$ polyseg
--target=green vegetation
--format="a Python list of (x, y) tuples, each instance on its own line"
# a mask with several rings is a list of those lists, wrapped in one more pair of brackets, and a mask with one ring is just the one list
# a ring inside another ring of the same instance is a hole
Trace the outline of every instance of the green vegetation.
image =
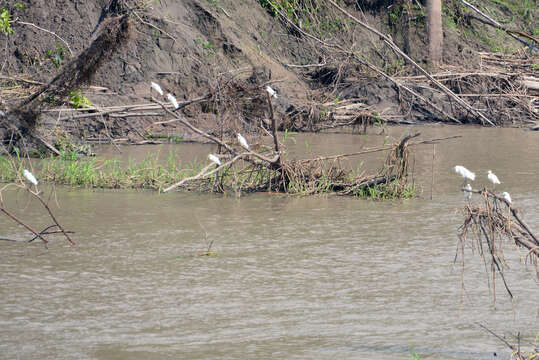
[(175, 135), (155, 134), (147, 134), (146, 137), (147, 139), (156, 140), (168, 140), (168, 142), (173, 143), (180, 144), (178, 143), (183, 143), (184, 139), (181, 135)]
[(335, 16), (331, 16), (331, 9), (326, 6), (323, 2), (319, 2), (299, 0), (258, 0), (260, 5), (268, 11), (272, 16), (276, 16), (280, 13), (286, 16), (292, 22), (300, 28), (307, 32), (315, 34), (319, 36), (326, 36), (338, 33), (345, 29), (347, 25), (340, 17)]
[(65, 50), (60, 44), (56, 43), (56, 49), (53, 50), (51, 49), (48, 50), (45, 56), (45, 58), (51, 61), (51, 62), (57, 69), (61, 67), (64, 60), (64, 54)]
[(418, 190), (415, 184), (402, 184), (396, 180), (387, 184), (376, 185), (371, 187), (367, 187), (360, 190), (357, 194), (358, 197), (364, 197), (379, 200), (404, 199), (409, 199), (417, 196)]
[[(157, 155), (151, 155), (139, 162), (131, 160), (124, 164), (118, 160), (100, 160), (93, 158), (81, 158), (71, 156), (51, 157), (36, 161), (33, 165), (34, 173), (41, 183), (52, 183), (62, 185), (101, 188), (130, 189), (143, 189), (160, 190), (184, 178), (198, 173), (205, 164), (199, 164), (195, 161), (183, 168), (172, 152), (165, 163), (161, 164), (158, 160)], [(12, 158), (0, 157), (0, 181), (5, 182), (15, 181), (20, 176), (23, 168), (27, 167), (26, 161), (17, 157)]]
[[(60, 157), (50, 157), (34, 161), (32, 169), (41, 184), (48, 183), (78, 187), (121, 189), (146, 189), (160, 191), (186, 178), (198, 174), (208, 163), (195, 161), (183, 166), (176, 153), (171, 152), (165, 161), (159, 161), (158, 154), (150, 155), (141, 161), (100, 160), (95, 158), (81, 157), (77, 151), (64, 151)], [(200, 191), (219, 191), (219, 189), (235, 189), (240, 192), (245, 188), (258, 188), (263, 191), (268, 190), (260, 184), (266, 184), (269, 177), (274, 177), (276, 173), (261, 168), (257, 171), (239, 169), (232, 167), (226, 168), (202, 181), (194, 183), (190, 188)], [(341, 170), (331, 167), (326, 169), (320, 168), (311, 180), (306, 181), (300, 177), (289, 177), (286, 192), (292, 195), (303, 195), (324, 194), (337, 191), (336, 177)], [(361, 188), (350, 195), (378, 200), (404, 199), (413, 197), (418, 193), (415, 186), (395, 180), (387, 184)], [(27, 160), (16, 155), (12, 157), (0, 157), (0, 182), (10, 182), (20, 178), (24, 168), (29, 168)], [(343, 179), (345, 183), (352, 182), (360, 177), (361, 168), (356, 172), (352, 172)]]
[(0, 31), (1, 31), (6, 35), (8, 35), (13, 34), (13, 30), (11, 26), (10, 21), (12, 16), (10, 12), (7, 9), (3, 8), (0, 12)]
[(82, 94), (81, 90), (74, 90), (69, 93), (69, 101), (75, 109), (84, 108), (86, 108), (92, 106), (91, 102), (87, 97)]
[(206, 52), (206, 56), (209, 57), (215, 56), (215, 52), (213, 43), (209, 41), (205, 41), (203, 40), (199, 37), (197, 37), (194, 42), (201, 46), (204, 51)]
[(421, 359), (420, 355), (416, 352), (411, 353), (408, 357), (407, 355), (406, 360), (421, 360)]

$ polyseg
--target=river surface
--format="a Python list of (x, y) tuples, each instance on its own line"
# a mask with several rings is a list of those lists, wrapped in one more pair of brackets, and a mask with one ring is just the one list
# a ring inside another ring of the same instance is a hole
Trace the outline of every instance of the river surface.
[[(483, 265), (478, 256), (467, 251), (463, 287), (461, 262), (454, 263), (458, 228), (463, 219), (457, 210), (464, 204), (460, 180), (451, 170), (458, 163), (477, 173), (474, 189), (487, 185), (486, 171), (492, 169), (503, 183), (497, 189), (510, 192), (514, 202), (531, 228), (539, 232), (539, 160), (539, 134), (515, 129), (491, 129), (435, 126), (389, 128), (389, 134), (396, 138), (420, 130), (422, 139), (459, 135), (463, 138), (415, 147), (414, 180), (422, 191), (418, 199), (384, 202), (332, 196), (293, 198), (280, 195), (259, 194), (240, 197), (203, 194), (57, 189), (50, 202), (60, 221), (73, 232), (78, 245), (73, 249), (61, 237), (53, 238), (47, 250), (39, 243), (0, 241), (0, 359), (404, 359), (415, 351), (424, 359), (489, 359), (510, 357), (503, 344), (475, 324), (479, 322), (516, 344), (512, 334), (520, 333), (523, 341), (533, 342), (539, 328), (538, 288), (534, 268), (518, 263), (522, 252), (507, 245), (508, 279), (515, 298), (512, 303), (499, 284), (496, 311)], [(382, 143), (385, 135), (295, 135), (296, 144), (289, 140), (290, 156), (345, 153)], [(158, 151), (164, 156), (173, 148), (188, 161), (204, 158), (213, 147), (185, 143), (181, 145), (124, 148), (121, 155), (108, 148), (104, 156), (139, 157)], [(49, 224), (44, 212), (22, 192), (5, 192), (5, 205), (39, 228)], [(0, 237), (18, 240), (30, 238), (23, 229), (0, 216)], [(211, 241), (215, 256), (199, 256)], [(52, 189), (44, 188), (47, 197)]]

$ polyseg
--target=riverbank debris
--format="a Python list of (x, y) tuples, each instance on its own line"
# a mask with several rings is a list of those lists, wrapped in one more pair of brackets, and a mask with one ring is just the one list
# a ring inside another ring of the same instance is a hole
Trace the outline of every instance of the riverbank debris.
[(504, 253), (505, 244), (514, 244), (518, 248), (526, 250), (521, 258), (524, 264), (529, 264), (535, 267), (537, 277), (539, 280), (539, 269), (538, 265), (539, 255), (539, 239), (521, 217), (517, 208), (515, 208), (508, 193), (497, 194), (493, 191), (486, 188), (477, 190), (462, 188), (464, 193), (475, 195), (476, 203), (468, 202), (461, 210), (465, 220), (458, 230), (458, 242), (455, 260), (461, 255), (461, 261), (464, 270), (464, 248), (471, 248), (473, 252), (477, 252), (485, 264), (490, 264), (490, 271), (493, 281), (489, 285), (493, 290), (494, 308), (496, 304), (496, 284), (497, 274), (501, 278), (505, 289), (509, 296), (513, 299), (513, 295), (506, 280), (505, 271), (508, 267)]
[[(406, 136), (398, 143), (363, 150), (353, 153), (307, 159), (289, 159), (285, 156), (286, 150), (284, 144), (278, 139), (274, 117), (271, 118), (271, 132), (267, 131), (267, 135), (273, 139), (273, 147), (260, 144), (248, 145), (247, 141), (241, 134), (236, 133), (239, 148), (232, 140), (223, 136), (223, 130), (219, 131), (220, 137), (208, 133), (196, 127), (179, 113), (171, 111), (164, 103), (152, 98), (173, 120), (179, 123), (218, 146), (220, 165), (213, 161), (196, 175), (186, 178), (165, 188), (164, 193), (180, 187), (201, 191), (247, 193), (266, 191), (284, 193), (294, 195), (310, 195), (324, 193), (332, 193), (340, 195), (367, 196), (379, 198), (403, 198), (415, 195), (415, 185), (408, 183), (409, 146), (411, 140), (419, 136), (419, 133)], [(340, 160), (375, 152), (387, 152), (387, 156), (380, 170), (374, 174), (356, 173), (340, 165)], [(271, 95), (267, 92), (267, 100), (271, 115), (273, 115), (271, 99)], [(432, 143), (436, 140), (415, 143)]]

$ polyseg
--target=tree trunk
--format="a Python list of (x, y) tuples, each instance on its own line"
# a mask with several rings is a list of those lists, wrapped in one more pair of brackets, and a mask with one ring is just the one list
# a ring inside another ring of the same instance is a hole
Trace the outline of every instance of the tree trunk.
[(432, 64), (436, 66), (442, 63), (443, 32), (442, 27), (442, 17), (441, 0), (427, 0), (427, 5), (428, 19), (427, 17), (428, 25), (429, 55), (429, 59)]

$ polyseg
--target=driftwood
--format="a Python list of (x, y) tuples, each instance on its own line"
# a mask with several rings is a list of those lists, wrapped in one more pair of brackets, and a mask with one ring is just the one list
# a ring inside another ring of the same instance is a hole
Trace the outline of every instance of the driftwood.
[(480, 198), (480, 205), (473, 205), (470, 201), (462, 210), (465, 219), (459, 230), (459, 242), (457, 253), (464, 253), (464, 248), (468, 245), (477, 250), (486, 263), (488, 259), (491, 266), (494, 306), (496, 302), (496, 274), (500, 275), (507, 292), (512, 299), (513, 295), (505, 279), (504, 270), (506, 266), (502, 244), (505, 241), (513, 243), (519, 248), (523, 248), (527, 251), (523, 257), (526, 262), (534, 265), (539, 279), (539, 269), (537, 265), (539, 258), (539, 241), (535, 234), (520, 216), (517, 209), (505, 197), (500, 196), (485, 188), (481, 190), (471, 190), (463, 188), (462, 191), (466, 194), (477, 194)]
[[(49, 241), (45, 237), (46, 235), (57, 234), (63, 234), (67, 241), (74, 247), (76, 244), (69, 234), (74, 232), (65, 229), (58, 221), (46, 201), (42, 198), (37, 189), (33, 191), (20, 179), (21, 185), (9, 184), (0, 189), (0, 212), (4, 213), (9, 218), (31, 232), (35, 236), (27, 242), (31, 242), (38, 238), (46, 245)], [(53, 223), (52, 225), (46, 226), (43, 230), (39, 231), (36, 230), (29, 224), (13, 214), (13, 212), (7, 209), (4, 204), (2, 194), (5, 189), (12, 185), (17, 186), (23, 189), (27, 192), (34, 198), (38, 200), (41, 205), (46, 211)], [(55, 228), (59, 229), (56, 231), (50, 231)]]

